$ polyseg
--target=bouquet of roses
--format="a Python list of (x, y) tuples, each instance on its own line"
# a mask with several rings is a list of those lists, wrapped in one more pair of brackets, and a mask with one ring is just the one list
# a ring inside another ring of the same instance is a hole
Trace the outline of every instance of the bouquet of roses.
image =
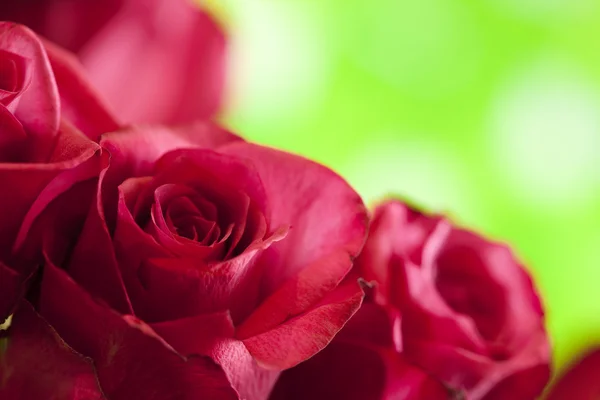
[[(530, 276), (508, 247), (454, 225), (447, 217), (426, 213), (392, 198), (368, 212), (359, 196), (342, 178), (324, 166), (298, 156), (248, 142), (210, 119), (219, 110), (226, 38), (209, 15), (182, 0), (85, 2), (81, 0), (33, 2), (17, 1), (1, 6), (0, 18), (26, 23), (0, 23), (0, 380), (0, 399), (44, 400), (343, 399), (359, 400), (534, 399), (541, 394), (550, 377), (550, 347), (540, 300)], [(570, 384), (567, 378), (553, 398), (566, 398)]]

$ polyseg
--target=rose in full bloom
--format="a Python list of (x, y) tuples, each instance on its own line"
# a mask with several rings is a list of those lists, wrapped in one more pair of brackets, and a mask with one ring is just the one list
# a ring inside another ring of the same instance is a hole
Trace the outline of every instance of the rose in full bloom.
[[(100, 388), (109, 399), (231, 399), (266, 399), (280, 371), (304, 361), (325, 347), (361, 305), (364, 293), (356, 280), (342, 283), (366, 238), (367, 215), (362, 201), (343, 179), (324, 167), (297, 156), (252, 144), (211, 123), (197, 123), (176, 128), (138, 126), (102, 135), (100, 146), (111, 155), (110, 164), (100, 175), (66, 191), (51, 204), (32, 210), (21, 228), (24, 238), (17, 247), (17, 254), (30, 254), (41, 248), (44, 259), (43, 273), (36, 290), (29, 293), (28, 301), (68, 347), (63, 355), (79, 354), (94, 364)], [(18, 332), (24, 331), (29, 309), (14, 314)], [(62, 371), (61, 365), (54, 366), (54, 352), (48, 352), (48, 358), (40, 358), (47, 370)], [(47, 336), (38, 342), (54, 343), (47, 330), (36, 329)], [(90, 197), (90, 187), (97, 187)]]
[(550, 351), (542, 306), (529, 275), (506, 246), (489, 241), (470, 231), (456, 227), (444, 217), (426, 215), (399, 201), (392, 200), (381, 205), (374, 211), (368, 240), (356, 263), (354, 273), (364, 278), (373, 288), (363, 307), (327, 348), (309, 361), (283, 373), (273, 392), (272, 400), (309, 398), (380, 399), (425, 399), (467, 398), (471, 400), (533, 399), (541, 393), (550, 376)]
[(550, 390), (547, 400), (594, 400), (600, 398), (600, 382), (599, 378), (600, 372), (600, 349), (594, 348), (577, 361), (564, 372)]
[[(22, 235), (21, 228), (31, 208), (47, 204), (79, 181), (98, 175), (102, 167), (101, 147), (95, 141), (100, 133), (116, 129), (117, 125), (85, 80), (76, 61), (70, 56), (53, 46), (46, 48), (33, 32), (22, 26), (5, 22), (0, 25), (0, 324), (11, 313), (36, 269), (36, 263), (17, 262), (12, 251)], [(47, 187), (53, 182), (58, 184), (52, 191)]]
[(211, 116), (219, 110), (224, 82), (226, 36), (216, 21), (199, 7), (200, 2), (192, 0), (3, 0), (0, 10), (0, 19), (18, 22), (26, 25), (58, 45), (77, 53), (93, 82), (123, 123), (137, 122), (184, 123)]

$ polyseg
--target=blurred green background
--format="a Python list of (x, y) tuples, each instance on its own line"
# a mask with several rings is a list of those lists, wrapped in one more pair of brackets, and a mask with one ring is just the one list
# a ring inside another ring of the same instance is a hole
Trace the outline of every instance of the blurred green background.
[(596, 293), (600, 275), (600, 96), (600, 0), (280, 0), (214, 0), (209, 5), (224, 22), (231, 35), (229, 106), (225, 120), (249, 139), (309, 156), (337, 170), (371, 203), (390, 193), (405, 196), (433, 210), (447, 212), (461, 223), (510, 243), (533, 272), (547, 305), (548, 324), (555, 346), (555, 364), (560, 367), (592, 342), (600, 342), (600, 302)]

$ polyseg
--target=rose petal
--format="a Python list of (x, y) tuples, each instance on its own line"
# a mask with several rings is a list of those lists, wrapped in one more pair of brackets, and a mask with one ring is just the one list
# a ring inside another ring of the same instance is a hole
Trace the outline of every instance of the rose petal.
[(333, 343), (309, 360), (289, 370), (283, 372), (268, 400), (340, 399), (349, 400), (390, 400), (394, 399), (411, 400), (446, 400), (451, 399), (444, 385), (430, 377), (424, 372), (407, 363), (400, 354), (381, 348), (341, 341), (336, 338)]
[(243, 140), (242, 139), (217, 125), (213, 123), (201, 121), (191, 124), (173, 128), (158, 126), (141, 126), (124, 129), (120, 131), (104, 135), (99, 143), (113, 155), (113, 160), (109, 176), (110, 185), (115, 187), (127, 178), (152, 175), (156, 161), (169, 151), (184, 148), (199, 148), (214, 149), (230, 142)]
[(155, 330), (172, 345), (179, 352), (183, 354), (204, 354), (209, 355), (219, 363), (239, 393), (241, 398), (251, 400), (260, 400), (265, 399), (272, 388), (278, 375), (278, 371), (268, 371), (259, 367), (242, 343), (233, 339), (235, 328), (228, 312), (199, 315), (193, 317), (164, 322), (152, 325)]
[[(218, 25), (194, 3), (187, 0), (134, 0), (126, 3), (122, 10), (91, 39), (82, 50), (80, 56), (94, 83), (112, 104), (124, 121), (173, 124), (184, 123), (211, 116), (218, 110), (223, 89), (225, 37)], [(135, 96), (123, 96), (124, 92)]]
[(8, 22), (0, 22), (0, 49), (6, 51), (14, 53), (31, 61), (28, 69), (31, 69), (31, 80), (29, 85), (24, 89), (15, 114), (29, 133), (37, 138), (38, 142), (33, 154), (32, 159), (43, 159), (45, 153), (51, 146), (59, 127), (60, 109), (58, 91), (48, 58), (41, 42), (32, 31), (23, 26)]
[[(69, 181), (71, 175), (81, 168), (87, 172), (96, 159), (100, 157), (100, 148), (63, 120), (55, 146), (48, 163), (44, 164), (0, 164), (0, 187), (11, 188), (11, 196), (0, 196), (0, 208), (12, 212), (0, 213), (0, 259), (7, 259), (14, 246), (19, 247), (21, 242), (25, 237), (29, 227), (42, 208), (61, 192), (49, 189), (44, 195), (40, 194), (51, 181), (60, 182)], [(30, 210), (34, 202), (39, 205), (35, 210)], [(30, 216), (24, 221), (25, 217), (28, 212)], [(20, 238), (16, 239), (18, 233)]]
[[(230, 385), (223, 371), (207, 357), (183, 357), (176, 352), (148, 326), (131, 316), (121, 316), (104, 306), (97, 303), (60, 269), (48, 264), (45, 269), (40, 300), (42, 314), (55, 328), (60, 335), (77, 351), (93, 360), (97, 371), (99, 381), (107, 398), (121, 400), (140, 398), (151, 400), (213, 398), (218, 399), (238, 399), (237, 395)], [(77, 325), (71, 322), (78, 321)]]
[(2, 129), (2, 135), (0, 135), (0, 163), (5, 163), (26, 161), (26, 151), (24, 148), (27, 143), (27, 136), (21, 124), (11, 112), (7, 108), (0, 104), (0, 118)]
[(105, 398), (98, 384), (92, 362), (76, 352), (65, 343), (60, 337), (33, 309), (29, 303), (22, 303), (14, 314), (9, 332), (6, 349), (0, 348), (0, 398), (11, 399), (54, 399), (77, 400), (101, 400)]
[(91, 139), (97, 141), (101, 134), (117, 130), (120, 126), (104, 101), (88, 81), (87, 76), (75, 56), (50, 42), (44, 40), (44, 45), (49, 58), (58, 87), (61, 104), (61, 115), (70, 121)]
[(424, 242), (438, 224), (439, 218), (429, 218), (408, 207), (404, 203), (392, 200), (385, 203), (375, 209), (371, 223), (369, 237), (360, 255), (354, 264), (366, 281), (375, 281), (379, 283), (377, 290), (385, 299), (390, 298), (395, 294), (402, 294), (406, 290), (396, 289), (395, 280), (389, 277), (390, 272), (388, 266), (390, 259), (395, 256), (400, 256), (408, 258), (415, 264), (419, 266)]
[(254, 266), (257, 249), (217, 265), (207, 265), (198, 260), (187, 258), (160, 258), (148, 259), (138, 271), (139, 287), (135, 292), (131, 291), (131, 295), (136, 296), (134, 300), (137, 312), (148, 320), (153, 322), (186, 317), (203, 313), (211, 313), (216, 311), (229, 310), (237, 321), (255, 305), (257, 296), (259, 272)]
[(253, 163), (263, 184), (270, 207), (266, 218), (272, 226), (292, 226), (289, 235), (283, 240), (264, 254), (265, 272), (264, 293), (268, 295), (288, 279), (298, 274), (300, 270), (319, 259), (336, 251), (345, 251), (350, 258), (356, 256), (364, 243), (367, 226), (367, 213), (359, 196), (343, 179), (328, 169), (298, 156), (252, 144), (239, 142), (229, 145), (219, 150), (220, 152), (247, 159)]
[(29, 61), (17, 54), (0, 49), (0, 104), (4, 105), (13, 114), (18, 106), (18, 100), (30, 82), (31, 74)]
[[(539, 365), (514, 373), (498, 383), (485, 395), (484, 400), (502, 400), (506, 399), (517, 400), (527, 400), (539, 398), (547, 384), (551, 376), (550, 366), (547, 364), (543, 365)], [(587, 399), (584, 396), (576, 395), (571, 390), (568, 399), (587, 400), (593, 400), (593, 398)], [(552, 398), (547, 399), (552, 400)]]
[[(535, 390), (539, 396), (544, 386), (542, 371), (546, 371), (546, 378), (549, 378), (549, 366), (550, 348), (545, 334), (541, 331), (536, 335), (532, 336), (529, 343), (524, 344), (522, 351), (506, 360), (497, 360), (453, 346), (433, 342), (413, 340), (405, 343), (404, 354), (409, 360), (441, 381), (446, 383), (453, 387), (462, 388), (469, 394), (469, 399), (478, 400), (484, 399), (488, 400), (488, 393), (506, 393), (506, 390), (512, 390), (511, 395), (517, 398)], [(521, 386), (515, 385), (528, 376), (532, 379), (529, 385)]]
[(114, 309), (124, 314), (133, 313), (132, 307), (116, 258), (112, 241), (103, 211), (101, 191), (102, 183), (106, 173), (106, 168), (100, 174), (95, 195), (95, 201), (90, 208), (76, 245), (72, 252), (68, 267), (69, 275), (93, 295), (103, 299)]
[[(300, 271), (297, 277), (289, 280), (261, 304), (237, 329), (237, 338), (245, 339), (271, 330), (287, 320), (303, 313), (319, 302), (329, 293), (335, 289), (352, 267), (352, 263), (347, 253), (339, 252), (318, 260)], [(352, 285), (358, 287), (356, 283)]]
[(152, 328), (181, 354), (191, 354), (212, 355), (215, 347), (219, 343), (224, 340), (233, 338), (235, 334), (235, 329), (231, 317), (227, 311), (215, 313), (198, 315), (190, 317), (151, 324)]
[(34, 6), (28, 1), (7, 1), (0, 10), (0, 20), (20, 22), (56, 43), (72, 51), (78, 51), (118, 10), (126, 0), (104, 0), (100, 2), (94, 2), (75, 0), (44, 0), (36, 1)]
[(400, 317), (397, 311), (386, 308), (374, 303), (367, 303), (366, 300), (357, 312), (348, 322), (340, 333), (336, 336), (336, 340), (342, 340), (348, 342), (358, 342), (364, 344), (369, 344), (389, 348), (395, 348), (400, 340), (396, 336), (399, 332)]
[(568, 370), (561, 375), (550, 391), (547, 400), (596, 400), (600, 394), (600, 379), (598, 379), (598, 371), (600, 371), (600, 351), (593, 349), (570, 366)]
[(281, 370), (290, 368), (307, 359), (322, 350), (360, 307), (364, 295), (359, 285), (353, 281), (339, 287), (324, 298), (322, 302), (304, 313), (290, 319), (266, 332), (243, 339), (244, 344), (260, 366), (266, 369), (277, 369)]
[(23, 291), (23, 282), (25, 281), (25, 277), (21, 274), (0, 262), (0, 321), (4, 322), (7, 317), (11, 314), (19, 299)]
[[(62, 194), (68, 191), (77, 184), (90, 179), (95, 179), (108, 164), (108, 155), (102, 152), (100, 148), (93, 143), (85, 141), (81, 145), (83, 153), (80, 155), (75, 154), (76, 159), (67, 161), (70, 165), (65, 165), (66, 169), (52, 179), (40, 192), (24, 217), (14, 245), (15, 250), (18, 250), (26, 239), (32, 225), (42, 212), (57, 198)], [(78, 145), (79, 133), (76, 132), (72, 135), (75, 140), (71, 140), (69, 133), (73, 128), (69, 125), (63, 124), (59, 138), (66, 138), (65, 142), (61, 141), (57, 147), (71, 147), (67, 149), (58, 150), (53, 156), (59, 159), (70, 156), (69, 152)], [(68, 154), (55, 154), (60, 152)]]

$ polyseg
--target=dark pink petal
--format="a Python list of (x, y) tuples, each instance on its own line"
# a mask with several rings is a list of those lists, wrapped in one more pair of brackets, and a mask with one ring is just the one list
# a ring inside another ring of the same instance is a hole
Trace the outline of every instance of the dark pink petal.
[(0, 123), (2, 127), (2, 135), (0, 135), (0, 163), (7, 163), (23, 161), (27, 161), (27, 135), (21, 124), (11, 112), (7, 108), (0, 104)]
[(154, 324), (151, 326), (181, 354), (203, 354), (212, 356), (221, 366), (243, 399), (254, 400), (265, 399), (272, 387), (278, 375), (278, 371), (268, 371), (259, 367), (242, 343), (234, 339), (235, 329), (232, 319), (227, 312), (200, 315), (188, 318)]
[(435, 217), (427, 217), (417, 211), (410, 208), (402, 202), (392, 200), (385, 203), (375, 209), (369, 232), (369, 237), (362, 251), (355, 264), (359, 273), (365, 280), (378, 282), (376, 291), (385, 299), (391, 299), (396, 296), (407, 291), (398, 286), (400, 283), (390, 276), (391, 271), (389, 265), (395, 257), (411, 260), (413, 264), (419, 265), (423, 246), (427, 238), (437, 225), (439, 218)]
[(31, 61), (28, 66), (31, 76), (29, 85), (24, 89), (15, 112), (17, 117), (29, 133), (38, 139), (37, 146), (32, 158), (41, 160), (53, 141), (58, 131), (60, 115), (60, 107), (57, 87), (48, 58), (41, 42), (32, 31), (23, 26), (8, 22), (0, 22), (0, 50), (11, 52)]
[(44, 45), (50, 61), (57, 84), (61, 103), (61, 115), (72, 123), (92, 140), (97, 141), (101, 134), (117, 130), (119, 125), (102, 98), (90, 84), (84, 71), (74, 55), (46, 40)]
[(386, 367), (384, 362), (377, 352), (365, 347), (334, 341), (333, 343), (310, 359), (289, 370), (283, 372), (269, 398), (271, 400), (303, 400), (307, 399), (322, 400), (342, 399), (347, 400), (385, 400), (384, 396), (386, 381)]
[(266, 198), (270, 200), (267, 218), (272, 226), (291, 226), (291, 230), (285, 240), (272, 247), (264, 256), (265, 270), (264, 294), (269, 295), (288, 279), (297, 275), (303, 268), (325, 256), (342, 251), (349, 257), (355, 257), (363, 246), (367, 227), (367, 213), (360, 197), (343, 179), (327, 168), (298, 156), (252, 144), (239, 142), (222, 148), (220, 152), (250, 160), (258, 172), (266, 193)]
[(185, 123), (212, 116), (220, 105), (225, 66), (224, 59), (225, 37), (218, 24), (190, 0), (131, 0), (125, 6), (82, 50), (80, 56), (94, 83), (107, 98), (123, 120), (129, 123), (141, 122), (174, 124)]
[(600, 365), (600, 351), (594, 348), (570, 366), (568, 370), (561, 375), (556, 383), (551, 389), (547, 400), (596, 400), (600, 394), (600, 381), (599, 377)]
[(117, 185), (127, 178), (134, 177), (152, 175), (156, 161), (168, 152), (177, 149), (203, 148), (214, 149), (230, 142), (243, 140), (242, 139), (217, 125), (210, 122), (197, 122), (187, 125), (173, 128), (158, 126), (139, 126), (104, 135), (100, 143), (104, 147), (113, 155), (113, 165), (110, 172), (112, 184)]
[[(263, 302), (238, 328), (237, 337), (241, 339), (245, 339), (271, 330), (289, 319), (302, 314), (320, 301), (338, 286), (351, 268), (352, 263), (347, 253), (339, 252), (319, 259), (299, 272), (297, 276), (288, 280), (274, 293)], [(358, 288), (357, 284), (353, 281), (352, 286)]]
[(82, 230), (79, 235), (77, 243), (72, 252), (68, 268), (70, 276), (94, 296), (101, 298), (105, 301), (114, 309), (122, 313), (133, 313), (131, 305), (116, 258), (111, 237), (108, 228), (103, 211), (101, 192), (101, 187), (106, 171), (105, 169), (100, 175), (96, 188), (94, 200), (90, 207)]
[(0, 321), (4, 322), (5, 319), (10, 315), (24, 291), (23, 285), (26, 277), (0, 262)]
[[(409, 360), (441, 381), (452, 387), (464, 389), (469, 395), (469, 399), (477, 400), (486, 399), (500, 399), (499, 394), (510, 392), (512, 397), (525, 399), (527, 393), (535, 392), (539, 395), (550, 375), (549, 366), (550, 349), (546, 335), (541, 331), (531, 337), (528, 343), (524, 343), (521, 351), (504, 360), (471, 352), (463, 349), (433, 342), (412, 341), (405, 343), (404, 354)], [(529, 379), (529, 385), (520, 385), (523, 381)]]
[(22, 303), (14, 314), (7, 338), (0, 338), (0, 343), (5, 340), (0, 346), (0, 399), (44, 399), (79, 400), (100, 400), (104, 399), (96, 378), (94, 368), (91, 360), (83, 357), (66, 344), (50, 325), (38, 315), (28, 303)]
[[(11, 196), (0, 196), (0, 209), (11, 210), (11, 213), (0, 213), (0, 259), (7, 259), (14, 246), (20, 246), (14, 243), (19, 230), (22, 239), (27, 235), (27, 228), (20, 225), (30, 225), (36, 212), (29, 211), (34, 201), (42, 208), (44, 204), (49, 204), (61, 191), (43, 189), (52, 181), (59, 182), (67, 187), (74, 182), (69, 181), (74, 170), (82, 169), (89, 171), (100, 156), (100, 147), (89, 140), (67, 123), (63, 122), (53, 150), (48, 163), (44, 164), (29, 163), (25, 164), (0, 164), (0, 187), (11, 188)], [(24, 222), (24, 218), (28, 213), (33, 216), (29, 220)]]
[[(168, 152), (156, 163), (156, 183), (170, 183), (181, 182), (197, 188), (206, 189), (209, 184), (220, 183), (223, 188), (219, 187), (200, 192), (209, 195), (213, 192), (226, 194), (228, 198), (222, 199), (227, 200), (235, 195), (235, 192), (241, 192), (247, 195), (258, 207), (262, 212), (266, 210), (268, 201), (261, 178), (251, 163), (246, 160), (226, 155), (207, 149), (179, 149)], [(272, 229), (287, 224), (271, 224)], [(217, 209), (228, 204), (224, 200), (222, 204), (217, 204)]]
[(445, 387), (422, 371), (407, 363), (400, 354), (384, 349), (335, 339), (333, 343), (309, 360), (289, 370), (283, 372), (269, 399), (274, 400), (302, 400), (306, 399), (323, 400), (337, 399), (354, 400), (445, 400), (451, 399)]
[[(256, 305), (258, 297), (258, 282), (260, 278), (260, 270), (256, 269), (255, 258), (262, 248), (248, 249), (241, 255), (223, 262), (209, 265), (192, 258), (150, 257), (140, 263), (136, 275), (130, 278), (137, 280), (130, 284), (130, 292), (137, 312), (152, 321), (159, 321), (178, 318), (182, 318), (199, 314), (225, 310), (229, 310), (236, 322), (247, 315)], [(281, 236), (274, 236), (261, 245), (267, 247)], [(130, 263), (134, 259), (123, 259), (124, 265), (135, 265)]]
[(437, 267), (436, 286), (446, 301), (454, 310), (470, 317), (475, 323), (481, 335), (491, 341), (501, 342), (506, 352), (516, 351), (523, 341), (527, 340), (531, 333), (543, 330), (543, 310), (535, 288), (525, 269), (506, 246), (491, 242), (473, 233), (463, 230), (453, 229), (436, 259)]
[(8, 109), (11, 113), (15, 111), (18, 105), (18, 99), (30, 83), (31, 76), (30, 65), (28, 60), (20, 55), (3, 50), (0, 50), (0, 103)]
[(26, 25), (43, 36), (72, 51), (78, 51), (118, 10), (126, 0), (104, 0), (100, 2), (94, 2), (75, 0), (33, 0), (29, 1), (13, 0), (7, 0), (0, 9), (0, 20), (14, 21)]
[[(551, 376), (550, 366), (547, 364), (541, 364), (518, 372), (510, 375), (492, 388), (483, 398), (483, 400), (502, 400), (506, 399), (517, 400), (527, 400), (539, 398), (547, 384)], [(571, 390), (569, 400), (577, 399), (578, 400), (588, 400), (583, 396), (575, 395)], [(600, 390), (596, 394), (600, 394)], [(594, 397), (588, 399), (593, 400)]]
[(340, 340), (348, 342), (358, 342), (367, 345), (371, 345), (394, 349), (401, 350), (400, 316), (397, 311), (383, 307), (374, 303), (368, 303), (366, 300), (357, 312), (348, 322), (342, 331), (336, 336), (336, 340)]
[(208, 314), (203, 314), (190, 317), (151, 324), (152, 328), (181, 354), (191, 354), (212, 355), (216, 346), (221, 342), (233, 338), (235, 334), (235, 329), (231, 317), (227, 311)]
[(123, 316), (96, 302), (63, 271), (47, 263), (43, 278), (40, 302), (42, 315), (52, 324), (63, 339), (77, 351), (93, 360), (100, 384), (107, 398), (118, 400), (141, 398), (151, 400), (194, 400), (200, 398), (221, 400), (238, 398), (222, 370), (207, 357), (191, 356), (185, 357), (179, 354), (147, 325), (132, 316)]
[(313, 356), (325, 347), (360, 307), (364, 295), (359, 285), (355, 282), (350, 282), (337, 288), (323, 299), (321, 303), (308, 310), (303, 314), (295, 316), (266, 332), (242, 339), (246, 347), (262, 368), (281, 370), (290, 368)]

